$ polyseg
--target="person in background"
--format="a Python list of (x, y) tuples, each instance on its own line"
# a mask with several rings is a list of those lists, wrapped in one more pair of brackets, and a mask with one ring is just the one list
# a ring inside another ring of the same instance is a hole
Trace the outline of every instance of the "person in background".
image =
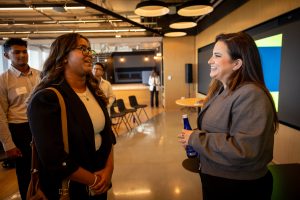
[(92, 71), (94, 75), (98, 80), (99, 82), (99, 86), (100, 88), (108, 99), (108, 103), (107, 108), (109, 113), (110, 112), (110, 108), (114, 102), (115, 100), (115, 96), (113, 93), (112, 87), (109, 81), (105, 80), (103, 77), (103, 76), (105, 73), (105, 68), (103, 64), (98, 62), (96, 63), (95, 63), (93, 67), (93, 71)]
[(148, 81), (150, 93), (150, 97), (151, 107), (153, 107), (154, 105), (154, 94), (155, 96), (155, 105), (157, 108), (159, 105), (159, 92), (160, 82), (160, 78), (158, 74), (154, 69), (149, 77), (149, 81)]
[(27, 107), (26, 102), (32, 91), (39, 81), (39, 71), (33, 68), (28, 65), (28, 57), (27, 42), (18, 38), (10, 38), (3, 44), (4, 50), (4, 57), (11, 60), (11, 67), (0, 75), (0, 105), (1, 109), (0, 122), (1, 129), (0, 138), (6, 153), (8, 157), (16, 157), (16, 171), (21, 198), (25, 200), (28, 186), (30, 181), (31, 157), (31, 149), (30, 144), (32, 137), (26, 112)]
[(273, 155), (274, 135), (278, 128), (278, 120), (273, 100), (265, 85), (260, 57), (258, 50), (254, 41), (247, 33), (239, 32), (240, 33), (221, 34), (217, 36), (212, 56), (207, 63), (210, 65), (210, 76), (212, 80), (205, 103), (198, 117), (198, 126), (199, 130), (190, 131), (184, 130), (178, 135), (179, 139), (183, 146), (190, 145), (200, 154), (200, 175), (202, 184), (203, 200), (228, 199), (238, 199), (251, 200), (255, 199), (270, 200), (272, 194), (273, 178), (267, 166), (272, 160)]
[[(111, 179), (114, 167), (113, 156), (113, 144), (115, 140), (111, 127), (111, 122), (106, 108), (107, 104), (107, 99), (103, 93), (99, 88), (98, 82), (92, 74), (92, 60), (93, 50), (91, 50), (89, 40), (85, 37), (76, 33), (60, 35), (51, 45), (49, 56), (45, 62), (41, 75), (41, 81), (34, 91), (29, 101), (28, 112), (30, 127), (35, 141), (40, 163), (40, 183), (42, 191), (44, 192), (48, 199), (59, 199), (59, 189), (64, 178), (70, 178), (69, 189), (70, 199), (101, 200), (107, 199), (107, 192), (111, 185)], [(67, 113), (69, 149), (69, 153), (65, 153), (62, 138), (61, 118), (60, 107), (57, 96), (52, 90), (48, 90), (47, 87), (55, 87), (62, 95), (66, 105)]]

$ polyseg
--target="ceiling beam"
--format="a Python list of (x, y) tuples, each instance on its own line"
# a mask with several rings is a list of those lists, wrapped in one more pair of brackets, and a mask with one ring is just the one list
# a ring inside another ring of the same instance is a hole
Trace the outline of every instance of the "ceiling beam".
[(137, 26), (141, 28), (146, 29), (146, 30), (159, 35), (162, 36), (162, 33), (156, 30), (145, 26), (129, 19), (109, 10), (102, 7), (89, 1), (83, 0), (73, 0), (75, 1), (82, 4), (83, 5), (92, 8), (101, 12), (109, 15), (118, 19), (120, 19), (131, 24), (135, 26)]

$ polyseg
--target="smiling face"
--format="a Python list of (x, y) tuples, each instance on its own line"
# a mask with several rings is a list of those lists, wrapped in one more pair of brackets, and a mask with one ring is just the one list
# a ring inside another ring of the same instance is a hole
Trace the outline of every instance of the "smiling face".
[(26, 46), (16, 45), (12, 45), (7, 53), (4, 54), (6, 58), (11, 60), (13, 66), (19, 70), (21, 70), (21, 68), (27, 68), (28, 59), (28, 55), (27, 48)]
[(240, 59), (236, 60), (232, 60), (231, 56), (229, 55), (229, 51), (227, 45), (222, 41), (217, 41), (215, 45), (213, 50), (213, 54), (211, 58), (209, 59), (208, 64), (210, 65), (211, 69), (210, 73), (210, 77), (218, 80), (222, 82), (224, 86), (225, 87), (226, 87), (230, 76), (233, 72), (241, 67), (241, 61)]
[(83, 51), (90, 48), (90, 45), (88, 41), (83, 38), (79, 38), (77, 42), (77, 44), (76, 48), (71, 51), (70, 52), (67, 57), (66, 59), (67, 63), (65, 69), (66, 69), (66, 73), (71, 74), (75, 76), (84, 77), (87, 75), (85, 74), (91, 73), (92, 67), (92, 54), (90, 53), (84, 53)]

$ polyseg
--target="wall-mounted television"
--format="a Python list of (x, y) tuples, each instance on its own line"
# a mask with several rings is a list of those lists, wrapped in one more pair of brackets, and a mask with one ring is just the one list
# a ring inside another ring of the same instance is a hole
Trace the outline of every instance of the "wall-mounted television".
[[(300, 62), (299, 60), (300, 56), (299, 52), (300, 46), (300, 39), (299, 35), (300, 31), (300, 9), (297, 9), (286, 14), (254, 27), (245, 31), (253, 37), (259, 50), (262, 62), (265, 82), (274, 99), (280, 122), (296, 129), (300, 130)], [(204, 47), (198, 49), (198, 93), (207, 94), (209, 84), (211, 80), (209, 75), (210, 71), (210, 68), (207, 62), (212, 55), (213, 43)]]

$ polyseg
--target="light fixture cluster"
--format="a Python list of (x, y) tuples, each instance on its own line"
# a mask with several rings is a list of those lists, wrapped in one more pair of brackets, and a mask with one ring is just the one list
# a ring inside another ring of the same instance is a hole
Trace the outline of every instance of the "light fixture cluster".
[[(171, 23), (169, 26), (171, 29), (175, 29), (175, 30), (191, 28), (197, 26), (197, 23), (193, 21), (194, 20), (188, 17), (193, 17), (207, 14), (213, 11), (213, 7), (210, 4), (208, 0), (190, 0), (177, 7), (177, 14), (184, 17)], [(140, 16), (147, 17), (155, 17), (162, 16), (167, 14), (171, 11), (170, 10), (167, 6), (167, 4), (162, 1), (154, 0), (150, 0), (146, 1), (143, 1), (138, 4), (137, 5), (135, 11), (136, 14)], [(174, 30), (164, 34), (165, 36), (170, 37), (177, 37), (186, 35), (186, 32), (182, 31), (174, 31)]]

